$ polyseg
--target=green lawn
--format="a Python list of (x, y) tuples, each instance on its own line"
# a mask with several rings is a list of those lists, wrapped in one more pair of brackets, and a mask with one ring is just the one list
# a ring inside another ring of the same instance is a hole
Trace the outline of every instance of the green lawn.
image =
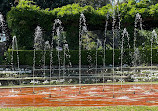
[(108, 106), (106, 107), (42, 107), (36, 108), (32, 107), (16, 108), (0, 108), (0, 111), (158, 111), (158, 106)]
[[(63, 84), (59, 85), (33, 85), (35, 86), (31, 85), (21, 85), (7, 86), (0, 86), (0, 88), (14, 88), (27, 87), (48, 87), (53, 86), (51, 87), (56, 86), (77, 86), (80, 84)], [(131, 84), (135, 85), (133, 84), (139, 84), (137, 85), (142, 84), (151, 84), (151, 83), (152, 82), (125, 82), (123, 83), (122, 84), (125, 85), (131, 85), (129, 84), (133, 85)], [(82, 86), (87, 85), (103, 85), (103, 83), (95, 83), (91, 84), (81, 84)], [(120, 84), (122, 83), (120, 82), (115, 82), (114, 85), (122, 85)], [(104, 85), (113, 85), (113, 83), (104, 83)], [(152, 84), (157, 84), (158, 84), (158, 81), (154, 82), (153, 81)]]

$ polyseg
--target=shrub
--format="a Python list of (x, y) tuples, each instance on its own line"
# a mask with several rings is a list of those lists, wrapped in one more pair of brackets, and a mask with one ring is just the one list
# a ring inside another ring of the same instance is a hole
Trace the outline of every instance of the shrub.
[[(104, 30), (107, 13), (109, 13), (110, 17), (109, 22), (109, 26), (111, 26), (112, 22), (112, 18), (113, 12), (112, 7), (109, 3), (101, 8), (95, 9), (91, 6), (86, 6), (82, 7), (78, 4), (67, 5), (60, 8), (56, 8), (52, 10), (47, 9), (43, 10), (38, 6), (27, 0), (20, 0), (19, 5), (15, 6), (17, 7), (12, 7), (11, 11), (8, 12), (7, 16), (7, 20), (10, 30), (11, 28), (12, 35), (16, 35), (18, 40), (18, 42), (20, 49), (27, 49), (29, 50), (33, 49), (34, 31), (37, 25), (41, 26), (43, 30), (44, 34), (44, 39), (47, 40), (51, 41), (51, 37), (53, 22), (54, 24), (54, 19), (59, 18), (62, 22), (63, 27), (64, 25), (64, 31), (66, 31), (66, 34), (67, 40), (71, 50), (78, 49), (78, 39), (79, 31), (78, 33), (79, 21), (80, 13), (84, 13), (87, 21), (88, 30), (94, 30), (98, 29), (100, 30)], [(119, 12), (121, 19), (121, 26), (124, 27), (129, 27), (133, 26), (131, 29), (133, 29), (134, 26), (135, 14), (139, 12), (142, 16), (144, 22), (147, 21), (153, 21), (154, 25), (155, 26), (157, 25), (157, 21), (155, 24), (154, 21), (156, 21), (158, 17), (158, 4), (153, 5), (149, 4), (149, 0), (144, 0), (136, 4), (134, 0), (131, 0), (126, 3), (119, 4), (118, 9), (118, 10), (119, 11), (115, 10), (117, 17), (117, 13), (118, 11)], [(117, 9), (116, 7), (113, 8)], [(152, 27), (147, 27), (150, 28)], [(132, 34), (131, 37), (132, 39)]]
[[(20, 65), (33, 65), (33, 50), (19, 50)], [(81, 54), (82, 60), (82, 65), (87, 65), (91, 64), (95, 65), (96, 57), (96, 51), (94, 50), (89, 51), (89, 52), (85, 50), (82, 50)], [(151, 57), (151, 49), (149, 49), (141, 50), (140, 48), (139, 52), (141, 57), (140, 58), (141, 63), (150, 64), (151, 62), (150, 55)], [(129, 49), (131, 50), (126, 50), (124, 51), (123, 60), (123, 64), (127, 64), (132, 65), (133, 56), (129, 55), (129, 53), (133, 54), (133, 50)], [(70, 60), (73, 66), (74, 65), (78, 65), (79, 61), (79, 54), (78, 50), (70, 50), (70, 56), (71, 54)], [(113, 50), (106, 50), (106, 52), (105, 59), (106, 57), (105, 64), (108, 65), (109, 65), (113, 63)], [(36, 66), (43, 65), (43, 60), (42, 62), (43, 55), (43, 51), (36, 51)], [(116, 49), (115, 50), (115, 65), (119, 65), (121, 64), (120, 55), (120, 50)], [(158, 49), (152, 49), (153, 55), (152, 62), (155, 63), (153, 64), (158, 63)], [(103, 53), (102, 51), (98, 51), (98, 58), (97, 56), (98, 65), (103, 65)], [(58, 62), (57, 51), (53, 51), (53, 65), (58, 65)], [(49, 65), (50, 63), (50, 51), (46, 51), (46, 65)], [(17, 64), (17, 54), (15, 50), (14, 53), (14, 64)], [(60, 52), (61, 62), (61, 66), (63, 62), (63, 52)], [(8, 59), (11, 59), (11, 51), (12, 50), (8, 51)], [(87, 58), (90, 53), (91, 59), (92, 57), (91, 62), (87, 61), (90, 60)], [(67, 58), (66, 60), (66, 64), (69, 64), (69, 60)], [(7, 60), (10, 61), (12, 60)], [(139, 63), (138, 64), (139, 66)]]

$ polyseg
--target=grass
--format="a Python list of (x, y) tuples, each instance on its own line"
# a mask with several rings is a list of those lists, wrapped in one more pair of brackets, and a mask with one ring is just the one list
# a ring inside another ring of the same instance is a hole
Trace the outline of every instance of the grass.
[[(14, 88), (27, 87), (48, 87), (52, 86), (50, 87), (57, 86), (77, 86), (80, 84), (62, 84), (60, 85), (21, 85), (7, 86), (0, 86), (0, 88)], [(122, 85), (126, 85), (139, 84), (158, 84), (158, 81), (154, 82), (126, 82), (122, 83)], [(94, 83), (92, 84), (81, 84), (82, 86), (87, 85), (113, 85), (113, 83), (103, 83), (105, 84), (101, 83)], [(114, 85), (121, 85), (121, 82), (115, 82)]]
[(31, 107), (15, 108), (0, 108), (0, 111), (158, 111), (158, 106), (108, 106), (104, 107), (37, 107), (39, 108), (35, 107)]

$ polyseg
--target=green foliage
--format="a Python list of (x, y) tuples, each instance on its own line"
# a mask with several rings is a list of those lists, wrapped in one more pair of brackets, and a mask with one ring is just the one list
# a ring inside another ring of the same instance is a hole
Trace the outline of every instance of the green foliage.
[(146, 8), (150, 6), (151, 4), (149, 0), (142, 0), (136, 4), (136, 7), (139, 8)]
[(89, 5), (95, 8), (99, 8), (103, 6), (105, 6), (105, 5), (110, 3), (110, 0), (74, 0), (75, 2), (81, 4), (79, 5), (84, 6)]
[[(33, 65), (33, 52), (34, 54), (33, 50), (19, 50), (18, 53), (19, 53), (20, 65)], [(87, 65), (90, 64), (87, 59), (88, 55), (91, 54), (92, 59), (91, 63), (94, 64), (95, 64), (95, 55), (96, 51), (95, 50), (85, 51), (87, 50), (82, 50), (82, 63), (83, 65)], [(73, 65), (78, 65), (79, 59), (77, 58), (79, 58), (78, 54), (79, 56), (79, 51), (77, 50), (70, 50), (70, 54), (71, 56), (70, 60)], [(38, 66), (42, 64), (43, 55), (43, 51), (36, 51), (36, 65)], [(106, 59), (106, 64), (112, 64), (112, 50), (108, 50), (107, 52)], [(54, 65), (58, 65), (58, 62), (57, 51), (53, 51), (53, 63)], [(98, 64), (103, 64), (102, 57), (103, 52), (102, 51), (98, 51)], [(46, 64), (49, 65), (50, 61), (50, 51), (47, 51), (46, 54)], [(14, 60), (14, 64), (17, 64), (17, 53), (18, 52), (14, 51), (14, 56), (13, 54)], [(6, 58), (11, 59), (11, 50), (8, 51), (8, 57)], [(60, 52), (61, 62), (63, 61), (63, 52)], [(118, 52), (120, 51), (116, 50), (116, 57), (117, 59), (119, 54)], [(66, 60), (66, 64), (69, 64), (69, 60), (67, 58)], [(116, 64), (120, 63), (119, 62), (118, 59), (115, 60)], [(7, 60), (10, 61), (12, 60)]]
[(52, 9), (64, 6), (70, 4), (74, 3), (74, 0), (32, 0), (34, 1), (36, 5), (38, 5), (43, 9), (49, 8)]
[(82, 36), (82, 45), (83, 49), (87, 50), (85, 49), (91, 50), (95, 50), (97, 46), (97, 42), (96, 44), (97, 39), (97, 35), (92, 33), (93, 32), (88, 31), (87, 33)]
[(109, 16), (112, 16), (113, 11), (112, 10), (112, 5), (110, 4), (105, 5), (107, 6), (103, 6), (103, 7), (98, 9), (97, 12), (99, 16), (97, 16), (101, 18), (102, 17), (103, 21), (106, 17), (107, 19), (107, 14), (109, 14)]
[[(20, 65), (33, 65), (33, 50), (19, 50), (18, 53), (19, 53)], [(87, 65), (91, 64), (95, 65), (96, 57), (96, 52), (95, 50), (91, 50), (87, 51), (88, 50), (82, 50), (81, 53), (82, 61), (82, 65)], [(144, 50), (140, 49), (139, 50), (139, 55), (137, 56), (140, 56), (140, 63), (143, 63), (150, 64), (151, 60), (151, 49), (149, 48)], [(133, 56), (130, 56), (133, 54), (133, 50), (130, 49), (126, 50), (128, 49), (124, 50), (123, 60), (123, 64), (127, 64), (132, 65)], [(78, 65), (79, 61), (79, 51), (77, 50), (70, 50), (70, 56), (71, 54), (70, 60), (73, 66), (74, 65)], [(106, 50), (105, 58), (105, 64), (108, 65), (112, 64), (113, 62), (113, 50)], [(36, 51), (36, 66), (42, 65), (43, 64), (42, 59), (43, 61), (43, 51)], [(115, 65), (119, 65), (121, 64), (120, 55), (121, 51), (117, 49), (115, 49)], [(153, 55), (152, 60), (153, 63), (158, 63), (158, 50), (157, 48), (153, 48), (152, 51), (153, 52), (152, 55)], [(102, 50), (98, 50), (98, 58), (97, 56), (98, 65), (103, 65), (103, 52)], [(58, 65), (58, 62), (57, 51), (53, 51), (53, 65)], [(46, 51), (46, 65), (49, 65), (50, 63), (50, 51)], [(15, 50), (14, 53), (14, 64), (17, 64), (17, 54)], [(8, 53), (7, 57), (9, 60), (7, 61), (11, 61), (11, 49)], [(63, 58), (63, 52), (60, 52), (61, 64), (62, 64), (64, 59)], [(88, 60), (88, 55), (90, 55), (92, 59), (90, 63)], [(69, 60), (67, 58), (66, 60), (66, 64), (69, 64)]]
[[(139, 38), (145, 38), (145, 48), (147, 49), (151, 47), (151, 42), (152, 34), (152, 30), (139, 30), (138, 34)], [(157, 42), (154, 35), (153, 37), (153, 41), (152, 48), (158, 48), (157, 44), (158, 45), (157, 43), (158, 41)], [(158, 35), (158, 28), (156, 28), (155, 31)]]
[[(109, 14), (109, 25), (113, 24), (112, 23), (112, 18), (113, 12), (112, 7), (109, 3), (101, 8), (95, 9), (91, 6), (86, 6), (82, 7), (78, 4), (67, 5), (60, 8), (56, 8), (50, 11), (48, 10), (50, 9), (42, 9), (31, 1), (32, 2), (25, 0), (20, 0), (19, 5), (15, 6), (17, 7), (12, 7), (11, 11), (8, 12), (7, 16), (7, 20), (10, 30), (11, 28), (12, 35), (16, 35), (18, 40), (18, 44), (21, 50), (22, 49), (33, 49), (34, 31), (37, 25), (41, 26), (43, 30), (44, 40), (48, 40), (51, 41), (52, 26), (53, 26), (54, 19), (59, 18), (62, 22), (63, 27), (64, 25), (64, 31), (66, 32), (66, 36), (69, 46), (70, 44), (70, 49), (78, 49), (78, 39), (79, 31), (78, 33), (79, 23), (79, 18), (81, 13), (84, 13), (87, 22), (86, 22), (88, 26), (88, 30), (104, 30), (105, 22), (107, 18), (107, 14)], [(137, 3), (133, 0), (129, 0), (128, 2), (122, 3), (118, 5), (118, 11), (116, 10), (114, 12), (119, 12), (121, 19), (121, 26), (124, 27), (131, 27), (130, 31), (131, 31), (132, 34), (133, 32), (131, 25), (134, 27), (135, 14), (139, 12), (142, 16), (143, 21), (148, 21), (157, 20), (158, 16), (158, 4), (152, 5), (151, 4), (148, 0), (141, 0), (143, 1)], [(114, 9), (117, 9), (115, 6)]]
[(58, 14), (56, 14), (57, 18), (67, 17), (65, 18), (69, 19), (74, 16), (80, 13), (80, 11), (81, 13), (83, 9), (77, 4), (73, 4), (71, 5), (67, 5), (60, 8), (57, 8), (52, 11)]
[[(33, 45), (34, 37), (34, 31), (37, 25), (43, 26), (42, 27), (44, 31), (45, 29), (45, 27), (48, 31), (47, 27), (48, 28), (52, 27), (52, 24), (50, 24), (53, 17), (51, 16), (49, 11), (45, 10), (40, 10), (40, 7), (30, 4), (33, 3), (28, 1), (22, 0), (21, 0), (17, 6), (18, 7), (12, 7), (12, 10), (7, 14), (8, 24), (9, 27), (12, 31), (12, 35), (16, 35), (18, 40), (18, 44), (21, 49), (32, 49)], [(45, 20), (47, 21), (42, 21)]]
[(156, 5), (151, 5), (150, 8), (149, 14), (154, 17), (158, 17), (158, 13), (157, 15), (158, 11), (158, 4), (154, 4)]
[(151, 2), (151, 4), (157, 4), (157, 0), (150, 0)]
[(158, 106), (131, 106), (127, 105), (129, 106), (113, 106), (97, 107), (82, 107), (84, 106), (78, 107), (29, 107), (13, 108), (0, 108), (1, 111), (33, 111), (31, 110), (38, 111), (63, 111), (61, 110), (70, 111), (141, 111), (139, 110), (144, 111), (157, 111), (158, 107)]
[(12, 3), (13, 5), (13, 1), (9, 0), (0, 0), (0, 11), (5, 17), (6, 15), (6, 14), (11, 8)]
[[(158, 9), (157, 4), (153, 5), (151, 3), (149, 0), (143, 0), (137, 3), (136, 4), (134, 0), (130, 0), (126, 3), (123, 3), (119, 5), (119, 10), (122, 20), (126, 21), (127, 22), (133, 23), (134, 21), (134, 20), (136, 13), (140, 13), (142, 16), (144, 21), (148, 19), (151, 19), (156, 18), (154, 17), (158, 15), (158, 14), (157, 15), (154, 13), (157, 13), (156, 10)], [(149, 18), (146, 18), (147, 17)]]

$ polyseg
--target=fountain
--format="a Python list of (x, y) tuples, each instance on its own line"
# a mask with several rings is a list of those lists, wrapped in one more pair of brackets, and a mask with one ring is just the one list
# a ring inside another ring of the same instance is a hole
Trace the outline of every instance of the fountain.
[[(125, 27), (122, 34), (121, 47), (121, 79), (120, 80), (121, 84), (121, 88), (122, 88), (122, 84), (123, 80), (122, 76), (124, 75), (123, 72), (123, 62), (124, 48), (124, 40), (126, 35), (128, 39), (128, 43), (129, 43), (129, 39), (127, 30), (126, 29)], [(130, 47), (129, 48), (130, 50)]]
[[(122, 77), (123, 75), (124, 77), (124, 73), (123, 68), (129, 66), (125, 64), (129, 64), (125, 62), (127, 61), (123, 60), (129, 57), (130, 57), (130, 48), (129, 39), (130, 41), (129, 35), (126, 28), (125, 27), (122, 33), (121, 43), (120, 47), (121, 45), (120, 49), (121, 51), (120, 56), (121, 54), (120, 60), (121, 58), (121, 63), (120, 68), (121, 66), (120, 70), (121, 72), (121, 79), (118, 81), (121, 82), (121, 90), (122, 88), (122, 82), (126, 82), (125, 81)], [(128, 56), (123, 55), (127, 52)], [(127, 46), (125, 46), (126, 44), (125, 45), (126, 42), (127, 40)], [(128, 58), (127, 60), (129, 60)]]
[(46, 50), (50, 50), (50, 46), (49, 41), (46, 41), (44, 45), (44, 49), (43, 58), (43, 70), (44, 80), (43, 84), (48, 84), (49, 83), (48, 80), (44, 79), (46, 78)]
[[(68, 73), (70, 73), (69, 70), (69, 68), (72, 68), (72, 64), (70, 59), (71, 57), (69, 49), (69, 46), (66, 40), (66, 38), (64, 38), (64, 41), (63, 48), (64, 46), (63, 50), (64, 54), (63, 61), (63, 79), (65, 82), (65, 78), (67, 69), (68, 67)], [(66, 64), (66, 59), (68, 62), (67, 66)]]
[[(7, 39), (8, 39), (6, 35), (6, 27), (4, 19), (2, 14), (0, 12), (0, 22), (1, 32), (2, 30), (0, 37), (0, 49), (1, 51), (0, 56), (3, 56), (3, 54), (6, 50), (7, 49), (6, 44)], [(4, 59), (7, 61), (7, 58)], [(10, 60), (8, 63), (9, 65)], [(2, 62), (1, 60), (0, 63)]]
[[(60, 55), (61, 51), (63, 51), (62, 43), (63, 45), (62, 41), (63, 43), (61, 36), (63, 35), (61, 35), (63, 31), (63, 28), (61, 24), (63, 23), (58, 19), (56, 19), (53, 27), (53, 33), (52, 42), (55, 41), (56, 41), (57, 46), (56, 46), (58, 61), (58, 73), (59, 77), (58, 80), (60, 84), (61, 76), (61, 53)], [(61, 90), (61, 85), (60, 87), (60, 92)], [(55, 37), (56, 35), (56, 39)], [(52, 47), (53, 49), (53, 46)]]
[(104, 90), (104, 84), (105, 78), (104, 77), (104, 73), (106, 73), (105, 64), (106, 56), (105, 58), (106, 52), (106, 44), (107, 30), (108, 24), (109, 14), (107, 14), (107, 19), (105, 25), (104, 37), (103, 46), (103, 53), (104, 51), (103, 56), (103, 69), (104, 67), (103, 72), (103, 92)]
[[(137, 28), (138, 28), (137, 24), (140, 23), (139, 27), (140, 25), (140, 30), (143, 30), (142, 25), (142, 19), (140, 14), (138, 13), (137, 12), (135, 19), (135, 23), (134, 28), (135, 26), (134, 31), (134, 39), (133, 48), (134, 46), (133, 60), (134, 72), (134, 76), (138, 75), (136, 74), (137, 70), (136, 72), (138, 58), (139, 53), (139, 49), (136, 47), (138, 47), (136, 43), (137, 39)], [(135, 85), (136, 87), (136, 84)], [(135, 92), (134, 93), (135, 95)]]
[(150, 71), (149, 78), (151, 78), (151, 91), (152, 89), (152, 85), (153, 71), (152, 66), (153, 62), (152, 64), (153, 59), (152, 61), (153, 53), (152, 55), (153, 51), (153, 44), (155, 39), (156, 45), (158, 45), (158, 41), (157, 34), (154, 29), (153, 31), (152, 31), (151, 44), (151, 61), (150, 59), (151, 63), (151, 67)]
[(35, 93), (34, 86), (36, 82), (38, 85), (38, 81), (35, 81), (35, 74), (36, 66), (35, 68), (36, 64), (36, 50), (44, 49), (43, 48), (43, 41), (42, 34), (42, 30), (40, 26), (37, 26), (35, 30), (35, 34), (34, 43), (34, 51), (33, 64), (33, 79), (30, 83), (34, 84), (33, 85), (33, 93)]
[[(157, 35), (155, 30), (152, 31), (152, 36), (150, 40), (151, 44), (150, 55), (151, 53), (150, 62), (150, 71), (147, 78), (151, 81), (150, 90), (155, 91), (151, 93), (147, 91), (149, 86), (147, 83), (147, 87), (134, 86), (123, 84), (125, 80), (124, 76), (128, 74), (128, 76), (133, 77), (134, 81), (138, 81), (138, 75), (144, 73), (138, 69), (140, 57), (140, 50), (137, 43), (137, 33), (138, 23), (140, 23), (140, 30), (142, 30), (142, 19), (140, 14), (136, 14), (133, 44), (133, 48), (134, 50), (131, 57), (131, 53), (130, 38), (127, 30), (125, 27), (121, 32), (121, 28), (120, 15), (117, 8), (118, 18), (117, 18), (115, 13), (113, 13), (112, 30), (112, 46), (111, 44), (112, 58), (112, 67), (107, 67), (106, 64), (107, 38), (108, 24), (109, 18), (109, 14), (107, 14), (107, 19), (105, 24), (104, 37), (102, 41), (99, 38), (95, 40), (96, 44), (94, 58), (93, 57), (90, 45), (90, 37), (89, 37), (86, 23), (86, 19), (83, 13), (81, 13), (79, 21), (79, 62), (77, 68), (73, 67), (70, 58), (71, 57), (68, 43), (64, 34), (64, 28), (62, 27), (62, 23), (59, 19), (55, 19), (53, 26), (51, 42), (46, 40), (46, 43), (42, 37), (42, 28), (39, 26), (36, 27), (34, 36), (33, 64), (32, 71), (33, 71), (30, 84), (33, 84), (33, 95), (31, 92), (31, 88), (23, 88), (27, 90), (22, 92), (23, 94), (19, 92), (12, 89), (8, 94), (13, 93), (17, 94), (14, 96), (9, 96), (13, 98), (18, 96), (19, 97), (28, 92), (30, 97), (34, 97), (33, 104), (35, 104), (38, 99), (41, 101), (45, 100), (45, 103), (49, 103), (52, 106), (56, 104), (62, 107), (63, 101), (68, 105), (76, 105), (74, 101), (78, 104), (89, 105), (95, 105), (96, 103), (100, 105), (105, 105), (103, 104), (112, 105), (111, 101), (117, 102), (118, 105), (120, 102), (126, 105), (132, 101), (136, 101), (142, 105), (150, 103), (145, 103), (141, 102), (144, 98), (151, 99), (156, 95), (158, 95), (156, 85), (153, 85), (153, 76), (155, 75), (156, 71), (153, 70), (153, 47), (156, 40), (157, 43)], [(16, 50), (17, 60), (17, 70), (20, 71), (18, 48), (17, 39), (14, 35), (12, 43), (12, 55), (11, 59), (12, 63), (12, 71), (16, 70), (15, 69), (13, 54)], [(115, 43), (118, 38), (120, 41), (120, 61), (119, 65), (114, 64), (116, 59), (115, 52), (117, 48)], [(70, 70), (72, 71), (72, 75), (71, 82), (74, 78), (78, 80), (78, 85), (65, 86), (64, 82), (71, 76)], [(87, 58), (88, 64), (85, 69), (82, 63), (82, 51), (84, 48), (87, 52)], [(103, 47), (103, 51), (102, 60), (103, 64), (101, 69), (98, 62), (99, 50), (100, 45)], [(38, 56), (36, 52), (41, 51), (43, 55), (42, 58), (42, 66), (37, 66), (36, 62)], [(96, 84), (94, 88), (94, 85), (83, 85), (84, 83), (83, 78), (85, 77), (88, 79), (92, 78)], [(129, 67), (126, 59), (126, 52), (127, 52), (128, 57), (133, 59), (133, 67)], [(55, 65), (53, 57), (54, 49), (57, 51), (57, 59), (58, 63), (55, 67)], [(49, 57), (50, 59), (50, 65), (47, 65), (47, 54), (48, 50), (50, 53)], [(36, 72), (37, 70), (41, 70), (43, 72), (38, 79)], [(45, 85), (49, 84), (49, 87), (41, 86), (35, 88), (35, 85), (39, 85), (41, 82)], [(105, 78), (113, 83), (106, 86)], [(52, 80), (60, 84), (54, 86), (52, 84)], [(103, 84), (99, 85), (98, 79), (102, 79)], [(115, 84), (117, 80), (122, 83), (121, 85)], [(132, 95), (133, 93), (140, 92), (136, 95)], [(19, 80), (22, 78), (19, 72)], [(126, 69), (131, 70), (135, 70), (127, 72)], [(21, 86), (21, 81), (18, 82)], [(152, 98), (148, 97), (149, 94)], [(117, 19), (119, 20), (117, 25)], [(95, 62), (93, 64), (93, 58)], [(36, 69), (40, 67), (42, 69)], [(85, 76), (86, 74), (91, 76)], [(5, 97), (9, 98), (5, 94)], [(127, 100), (125, 102), (121, 100)], [(90, 103), (86, 103), (87, 100)], [(63, 87), (61, 84), (63, 82)], [(0, 22), (2, 22), (1, 18)], [(144, 50), (144, 46), (142, 49)], [(76, 72), (73, 70), (77, 70)], [(69, 74), (70, 76), (66, 76)], [(123, 94), (123, 96), (119, 95)], [(39, 103), (37, 103), (40, 107)], [(53, 79), (56, 78), (56, 80)], [(4, 95), (1, 96), (4, 97)]]
[[(19, 58), (18, 49), (17, 40), (16, 36), (13, 36), (12, 45), (12, 58), (11, 56), (12, 62), (11, 61), (12, 66), (12, 70), (14, 70), (14, 60), (13, 62), (14, 58), (14, 49), (16, 51), (17, 59), (17, 67), (19, 72), (20, 67), (19, 62)], [(20, 75), (19, 76), (20, 78)]]
[(81, 61), (82, 63), (81, 56), (82, 42), (83, 37), (82, 39), (83, 32), (84, 34), (87, 30), (86, 23), (85, 25), (86, 22), (84, 14), (82, 14), (80, 15), (79, 28), (79, 86), (80, 84), (79, 92), (80, 94), (81, 84)]
[[(95, 71), (95, 75), (98, 75), (98, 70), (97, 72), (98, 64), (98, 60), (97, 56), (98, 58), (98, 53), (99, 43), (100, 43), (99, 39), (97, 39), (96, 48), (96, 55), (94, 56), (96, 56), (95, 60), (96, 58), (95, 63), (96, 61)], [(97, 83), (97, 78), (96, 80), (96, 85)]]
[(5, 28), (3, 15), (0, 13), (0, 25), (2, 29), (2, 32), (5, 32)]
[[(11, 56), (11, 66), (12, 66), (12, 71), (15, 72), (15, 74), (18, 74), (18, 78), (19, 78), (19, 85), (21, 85), (21, 81), (20, 78), (21, 78), (21, 74), (20, 74), (22, 72), (20, 71), (20, 64), (19, 64), (18, 44), (17, 44), (17, 39), (16, 36), (13, 36), (13, 39), (12, 39), (12, 56)], [(16, 66), (14, 65), (14, 51), (16, 51), (16, 55), (17, 55), (17, 68), (13, 66)], [(21, 91), (21, 88), (20, 88), (20, 91)], [(13, 74), (14, 74), (14, 73)], [(13, 89), (12, 90), (13, 90)]]

